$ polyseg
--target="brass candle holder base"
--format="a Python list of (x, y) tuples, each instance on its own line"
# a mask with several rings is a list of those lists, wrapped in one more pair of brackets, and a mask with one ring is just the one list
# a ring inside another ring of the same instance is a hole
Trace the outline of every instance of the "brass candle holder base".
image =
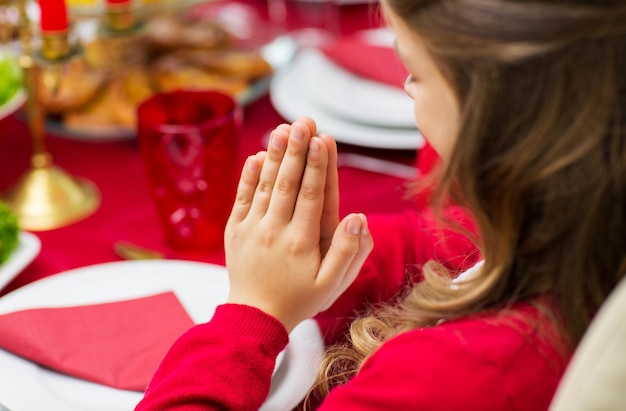
[[(20, 228), (29, 231), (44, 231), (62, 227), (78, 221), (92, 214), (100, 205), (100, 195), (97, 189), (91, 182), (71, 176), (59, 167), (54, 166), (45, 146), (43, 124), (45, 114), (38, 95), (40, 81), (37, 68), (50, 66), (55, 68), (78, 55), (78, 49), (70, 43), (68, 35), (69, 29), (52, 32), (42, 33), (41, 48), (34, 52), (31, 46), (32, 35), (30, 23), (26, 9), (26, 0), (19, 0), (18, 7), (20, 18), (20, 36), (23, 49), (19, 61), (24, 73), (25, 86), (28, 92), (26, 108), (29, 127), (33, 145), (33, 153), (31, 157), (31, 168), (1, 197), (17, 216)], [(58, 85), (55, 78), (52, 84), (44, 84), (54, 91)]]
[(20, 228), (29, 231), (44, 231), (62, 227), (78, 221), (92, 214), (98, 207), (100, 203), (100, 195), (96, 187), (89, 181), (71, 176), (60, 168), (51, 164), (45, 164), (40, 166), (34, 166), (25, 173), (2, 197), (17, 216)]

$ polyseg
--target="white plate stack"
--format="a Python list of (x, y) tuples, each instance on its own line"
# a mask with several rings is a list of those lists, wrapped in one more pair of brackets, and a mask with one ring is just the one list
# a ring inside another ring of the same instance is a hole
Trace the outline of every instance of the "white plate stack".
[[(275, 74), (270, 85), (270, 98), (274, 107), (286, 120), (293, 121), (303, 115), (311, 116), (317, 123), (319, 132), (329, 133), (339, 142), (367, 147), (391, 149), (419, 149), (425, 143), (415, 124), (412, 100), (401, 88), (382, 83), (359, 76), (343, 68), (332, 61), (321, 50), (314, 48), (302, 48), (296, 55), (291, 63)], [(372, 42), (379, 42), (382, 36), (388, 35), (385, 29), (376, 29), (369, 32)]]

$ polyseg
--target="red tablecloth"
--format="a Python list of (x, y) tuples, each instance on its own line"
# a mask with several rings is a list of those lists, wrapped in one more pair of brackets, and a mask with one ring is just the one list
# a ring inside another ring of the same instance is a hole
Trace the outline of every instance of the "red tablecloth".
[[(87, 178), (96, 184), (101, 193), (101, 205), (94, 214), (83, 220), (62, 228), (37, 233), (42, 243), (40, 255), (2, 291), (0, 295), (38, 279), (77, 267), (118, 260), (113, 248), (116, 241), (123, 240), (164, 252), (168, 257), (204, 261), (219, 264), (224, 264), (223, 252), (215, 252), (202, 255), (186, 255), (174, 252), (165, 245), (148, 189), (146, 177), (135, 140), (115, 141), (95, 141), (71, 139), (63, 136), (48, 134), (46, 144), (53, 157), (54, 163), (73, 175)], [(341, 213), (358, 212), (393, 212), (412, 204), (404, 198), (406, 187), (403, 179), (349, 168), (340, 168)], [(14, 115), (0, 121), (0, 193), (12, 185), (28, 167), (31, 145), (28, 129), (19, 116)], [(284, 120), (273, 108), (268, 97), (264, 96), (245, 108), (244, 119), (239, 142), (239, 168), (248, 155), (263, 149), (263, 138), (271, 129)], [(342, 31), (346, 34), (372, 25), (372, 7), (344, 6)], [(407, 164), (414, 164), (415, 152), (368, 149), (340, 144), (340, 151), (357, 152)]]

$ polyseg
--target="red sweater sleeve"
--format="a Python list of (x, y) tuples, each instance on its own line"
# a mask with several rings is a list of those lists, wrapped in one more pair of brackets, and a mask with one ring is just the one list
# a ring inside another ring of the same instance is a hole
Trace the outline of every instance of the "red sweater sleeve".
[(217, 307), (215, 314), (210, 322), (193, 327), (176, 341), (166, 355), (152, 379), (141, 402), (136, 406), (135, 411), (156, 410), (253, 410), (259, 408), (268, 395), (276, 357), (287, 345), (288, 335), (284, 327), (278, 320), (255, 308), (243, 305), (226, 304)]
[[(431, 260), (440, 262), (453, 271), (466, 269), (474, 265), (480, 258), (472, 241), (462, 232), (455, 228), (443, 225), (440, 219), (429, 208), (418, 212), (412, 209), (407, 209), (402, 212), (392, 214), (368, 216), (369, 227), (374, 241), (374, 248), (355, 281), (334, 304), (331, 308), (316, 317), (327, 344), (335, 343), (343, 337), (351, 320), (370, 306), (390, 300), (399, 294), (408, 281), (419, 281), (421, 277), (421, 268), (424, 263)], [(443, 217), (459, 223), (461, 227), (473, 232), (472, 222), (460, 207), (452, 206), (445, 210)]]

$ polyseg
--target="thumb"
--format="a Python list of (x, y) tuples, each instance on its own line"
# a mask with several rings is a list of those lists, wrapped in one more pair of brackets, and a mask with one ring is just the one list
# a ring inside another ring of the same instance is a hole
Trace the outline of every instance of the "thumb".
[[(317, 278), (318, 284), (327, 289), (328, 297), (331, 298), (336, 295), (340, 295), (351, 281), (347, 281), (347, 276), (353, 274), (351, 268), (361, 249), (360, 244), (363, 238), (362, 234), (366, 224), (364, 216), (357, 214), (350, 214), (341, 221), (335, 230), (330, 247), (320, 267)], [(342, 284), (348, 284), (340, 290)]]
[(366, 216), (362, 214), (357, 215), (361, 220), (362, 223), (359, 238), (357, 251), (343, 275), (340, 282), (335, 288), (333, 293), (329, 295), (328, 299), (322, 309), (325, 310), (329, 308), (346, 290), (353, 282), (361, 271), (361, 269), (374, 246), (373, 240), (370, 234), (368, 227)]

